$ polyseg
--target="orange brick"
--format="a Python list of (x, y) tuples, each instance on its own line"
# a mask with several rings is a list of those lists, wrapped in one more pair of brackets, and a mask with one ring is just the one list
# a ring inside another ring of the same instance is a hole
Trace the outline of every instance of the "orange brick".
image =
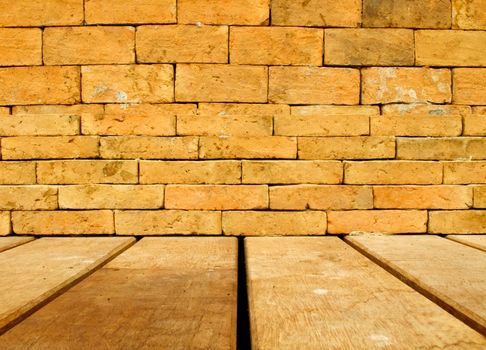
[(480, 233), (486, 233), (486, 211), (482, 210), (462, 210), (458, 211), (433, 211), (429, 212), (429, 232), (437, 234), (457, 234)]
[(383, 116), (371, 117), (371, 135), (408, 136), (459, 136), (462, 132), (462, 118), (459, 116), (435, 116), (419, 115), (393, 116)]
[(291, 115), (300, 117), (309, 116), (339, 115), (380, 115), (380, 108), (377, 106), (366, 106), (362, 105), (350, 106), (319, 105), (318, 105), (311, 105), (307, 106), (291, 106)]
[(474, 115), (464, 116), (464, 130), (463, 134), (465, 135), (472, 136), (486, 136), (486, 114), (484, 115)]
[(9, 184), (13, 185), (30, 184), (36, 184), (36, 166), (34, 162), (0, 162), (0, 184), (3, 185)]
[(273, 132), (273, 120), (271, 116), (211, 116), (185, 116), (181, 115), (177, 117), (177, 135), (193, 135), (216, 136), (271, 136)]
[(24, 29), (14, 28), (0, 28), (0, 49), (2, 53), (0, 57), (0, 66), (11, 66), (34, 65), (38, 65), (42, 64), (42, 30), (37, 28), (28, 28)]
[(359, 104), (360, 82), (360, 77), (359, 70), (347, 68), (307, 67), (270, 67), (269, 94), (269, 101), (273, 103), (304, 104)]
[(171, 136), (175, 135), (176, 116), (172, 114), (131, 114), (127, 113), (123, 114), (118, 113), (108, 114), (104, 114), (86, 114), (82, 115), (82, 133), (86, 135), (135, 135), (158, 136)]
[(12, 109), (12, 114), (72, 114), (79, 115), (83, 113), (102, 114), (104, 111), (104, 106), (92, 104), (93, 105), (81, 104), (77, 104), (75, 105), (42, 105), (20, 106), (14, 106)]
[(482, 0), (452, 0), (452, 20), (453, 28), (470, 29), (486, 29), (486, 3)]
[(213, 116), (217, 115), (222, 116), (229, 116), (234, 115), (239, 116), (243, 115), (258, 116), (290, 115), (290, 106), (283, 104), (255, 104), (233, 103), (200, 103), (198, 109), (198, 114), (205, 116)]
[(0, 115), (10, 115), (10, 107), (0, 107)]
[(470, 106), (460, 105), (433, 105), (417, 103), (411, 104), (390, 104), (382, 106), (382, 115), (423, 115), (436, 116), (459, 115), (467, 115), (472, 113), (472, 109)]
[(0, 116), (0, 136), (21, 136), (28, 135), (32, 136), (65, 135), (75, 135), (79, 134), (80, 124), (80, 120), (79, 116), (71, 115), (49, 115), (26, 115)]
[(463, 104), (486, 104), (486, 68), (458, 68), (453, 70), (453, 77), (454, 81), (453, 88), (453, 99), (454, 103)]
[(182, 115), (196, 114), (197, 106), (194, 104), (109, 104), (105, 106), (105, 112), (109, 115), (116, 115), (121, 118), (124, 117), (152, 117), (155, 115), (171, 115), (184, 114)]
[(318, 66), (322, 65), (323, 45), (323, 31), (319, 29), (304, 28), (270, 27), (231, 27), (230, 34), (230, 61), (234, 64), (288, 65), (314, 65)]
[(401, 138), (397, 139), (397, 158), (400, 159), (446, 160), (459, 160), (466, 159), (471, 160), (486, 159), (486, 138), (460, 137), (457, 138)]
[(82, 24), (83, 20), (83, 0), (17, 0), (13, 1), (9, 0), (0, 0), (0, 26), (41, 26), (64, 25), (71, 25)]
[(0, 211), (0, 236), (10, 235), (11, 231), (10, 216), (10, 212), (6, 211)]
[(475, 114), (481, 114), (485, 115), (486, 113), (486, 106), (475, 106), (471, 107), (472, 109), (472, 113)]
[(365, 115), (317, 115), (315, 116), (275, 116), (274, 121), (274, 134), (288, 136), (350, 136), (369, 135), (369, 117)]
[(466, 162), (448, 162), (444, 163), (444, 184), (472, 184), (476, 183), (481, 184), (486, 184), (486, 162), (473, 162), (470, 161)]
[(133, 27), (119, 27), (97, 26), (95, 27), (63, 27), (47, 28), (44, 30), (43, 45), (43, 52), (44, 64), (49, 65), (86, 64), (115, 64), (132, 63), (135, 61), (135, 31)]
[(52, 187), (44, 186), (0, 186), (0, 210), (50, 210), (58, 208), (57, 199), (57, 189)]
[(486, 208), (486, 186), (477, 186), (479, 187), (474, 187), (474, 207), (477, 208)]

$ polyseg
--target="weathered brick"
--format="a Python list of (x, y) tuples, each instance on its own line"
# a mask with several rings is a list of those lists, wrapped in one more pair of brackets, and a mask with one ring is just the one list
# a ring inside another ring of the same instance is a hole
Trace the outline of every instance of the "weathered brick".
[(36, 167), (34, 162), (0, 162), (0, 184), (2, 185), (9, 184), (13, 185), (28, 184), (36, 184)]
[(433, 211), (429, 212), (429, 232), (439, 234), (457, 234), (480, 233), (486, 233), (486, 211), (482, 210), (462, 210), (458, 211)]
[(316, 185), (298, 185), (294, 186), (274, 186), (270, 187), (270, 208), (284, 210), (297, 210), (314, 209), (327, 210), (331, 209), (335, 210), (344, 209), (369, 209), (373, 208), (373, 196), (371, 187), (359, 186), (322, 186)]
[(284, 27), (231, 27), (230, 32), (230, 61), (234, 64), (288, 65), (314, 65), (318, 66), (322, 65), (323, 49), (323, 30), (310, 28)]
[(459, 116), (436, 116), (418, 115), (396, 116), (388, 115), (390, 116), (383, 116), (371, 117), (371, 135), (408, 136), (459, 136), (462, 132), (462, 118)]
[(468, 31), (446, 30), (441, 31), (433, 30), (420, 30), (415, 33), (416, 57), (416, 65), (444, 66), (486, 66), (486, 55), (483, 54), (486, 50), (486, 31)]
[(275, 116), (274, 121), (274, 134), (288, 136), (350, 136), (369, 135), (369, 117), (365, 115), (316, 115), (314, 116)]
[(461, 137), (459, 138), (397, 138), (397, 159), (412, 159), (435, 160), (461, 160), (466, 159), (471, 160), (486, 159), (486, 138)]
[(4, 236), (10, 234), (11, 232), (10, 216), (10, 212), (6, 211), (0, 211), (0, 236)]
[(174, 74), (172, 65), (115, 65), (111, 66), (90, 66), (82, 67), (82, 98), (85, 103), (154, 103), (170, 102), (174, 100)]
[(119, 235), (131, 235), (176, 234), (221, 234), (221, 212), (215, 211), (194, 211), (172, 210), (166, 210), (162, 211), (115, 211), (115, 219), (116, 233)]
[(0, 107), (0, 115), (10, 115), (10, 107)]
[(367, 29), (358, 28), (354, 29), (329, 29), (325, 30), (325, 46), (324, 63), (327, 65), (349, 65), (382, 66), (394, 65), (401, 66), (409, 66), (414, 65), (414, 35), (412, 30), (404, 29)]
[(186, 63), (190, 62), (199, 63), (228, 63), (228, 27), (224, 26), (205, 26), (183, 25), (165, 25), (163, 26), (142, 26), (137, 29), (136, 38), (137, 61), (142, 62), (156, 63), (159, 62), (171, 62)]
[(56, 209), (58, 205), (57, 202), (57, 189), (52, 187), (44, 186), (0, 186), (0, 210), (49, 210)]
[(377, 106), (366, 106), (362, 105), (352, 106), (345, 106), (323, 105), (311, 105), (307, 106), (290, 106), (291, 115), (303, 117), (306, 116), (334, 115), (380, 115), (380, 108)]
[(216, 115), (223, 116), (229, 116), (234, 115), (238, 116), (242, 115), (259, 116), (290, 115), (290, 107), (285, 104), (255, 104), (233, 103), (200, 103), (197, 111), (199, 115), (208, 116), (212, 116)]
[(444, 163), (444, 184), (472, 184), (476, 183), (481, 184), (486, 184), (486, 162), (474, 162), (469, 161), (465, 162), (448, 162)]
[(21, 115), (8, 116), (0, 116), (0, 136), (19, 136), (28, 135), (32, 136), (65, 135), (75, 135), (79, 134), (80, 126), (80, 120), (79, 116), (71, 115)]
[(419, 185), (434, 184), (438, 184), (442, 183), (442, 178), (443, 170), (442, 163), (434, 162), (402, 161), (369, 161), (367, 162), (346, 162), (344, 166), (344, 183), (349, 184), (414, 184)]
[(359, 104), (360, 82), (360, 77), (359, 70), (347, 68), (304, 67), (303, 67), (270, 67), (269, 92), (268, 98), (271, 103), (304, 104)]
[(410, 233), (425, 233), (427, 230), (427, 211), (407, 210), (358, 210), (354, 211), (332, 211), (328, 213), (328, 233), (381, 233), (389, 234)]
[(189, 102), (193, 101), (202, 102), (267, 102), (268, 71), (266, 67), (231, 65), (215, 65), (177, 64), (175, 91), (176, 100)]
[(82, 133), (86, 135), (135, 135), (158, 136), (173, 136), (176, 132), (176, 117), (172, 114), (132, 114), (126, 113), (122, 114), (118, 113), (106, 114), (86, 114), (82, 115)]
[(201, 137), (199, 143), (200, 148), (199, 153), (200, 158), (210, 159), (225, 158), (285, 158), (289, 159), (296, 158), (297, 154), (297, 140), (291, 137), (273, 136), (261, 137)]
[(42, 64), (42, 30), (38, 28), (27, 28), (23, 29), (15, 28), (0, 28), (0, 49), (2, 53), (0, 56), (0, 66), (13, 66), (34, 65), (38, 65)]
[(452, 22), (453, 28), (468, 29), (486, 29), (486, 2), (483, 0), (452, 0)]
[(382, 115), (413, 115), (417, 114), (422, 115), (436, 116), (457, 115), (467, 115), (472, 113), (472, 109), (470, 106), (460, 105), (439, 105), (429, 104), (414, 103), (410, 104), (390, 104), (382, 106)]
[(80, 98), (80, 71), (79, 67), (30, 67), (0, 68), (0, 105), (10, 105), (23, 104), (27, 105), (36, 104), (71, 104), (79, 102)]
[(224, 235), (243, 235), (247, 236), (266, 235), (322, 235), (326, 233), (326, 213), (323, 211), (298, 211), (294, 212), (288, 211), (283, 212), (273, 211), (229, 211), (223, 213), (222, 225)]
[(337, 184), (342, 182), (343, 172), (343, 166), (341, 162), (335, 161), (242, 161), (242, 182), (249, 184), (299, 184), (303, 183), (324, 184)]
[(273, 132), (273, 118), (270, 116), (250, 116), (246, 115), (240, 116), (185, 116), (181, 115), (177, 117), (177, 135), (194, 135), (217, 136), (271, 136)]
[(44, 30), (43, 43), (43, 57), (45, 65), (87, 64), (114, 64), (133, 63), (135, 60), (135, 29), (131, 27), (122, 27), (118, 26), (114, 27), (103, 26), (85, 27), (63, 27), (47, 28)]
[(112, 183), (129, 184), (138, 182), (138, 168), (137, 161), (116, 161), (94, 160), (73, 160), (69, 161), (45, 161), (37, 162), (37, 182), (43, 184), (81, 184), (104, 183)]
[(333, 27), (357, 27), (361, 22), (361, 16), (362, 2), (359, 0), (345, 0), (338, 2), (331, 0), (272, 0), (271, 4), (272, 16), (272, 24), (277, 25), (312, 26)]
[(120, 136), (118, 137), (107, 137), (101, 138), (100, 147), (100, 153), (102, 158), (112, 158), (131, 159), (135, 158), (146, 159), (194, 159), (198, 157), (198, 137), (159, 137), (137, 136)]
[(472, 113), (475, 114), (479, 114), (486, 115), (486, 106), (473, 106), (471, 107), (472, 109)]
[(463, 133), (464, 135), (473, 136), (486, 136), (486, 114), (484, 115), (474, 115), (464, 116), (464, 129)]
[(165, 208), (169, 209), (204, 210), (231, 210), (254, 209), (264, 209), (268, 208), (268, 187), (264, 185), (169, 185), (166, 187)]
[(373, 188), (374, 202), (375, 208), (388, 209), (469, 209), (472, 205), (472, 188), (464, 186), (381, 186)]
[(237, 184), (241, 183), (241, 163), (238, 161), (140, 161), (140, 183), (149, 184), (219, 184)]
[(453, 70), (453, 102), (460, 104), (486, 104), (486, 68), (458, 68)]
[(0, 26), (40, 26), (63, 25), (71, 25), (82, 24), (83, 20), (83, 0), (17, 0), (13, 1), (9, 0), (0, 0)]
[(363, 136), (361, 137), (300, 137), (298, 141), (298, 155), (299, 159), (367, 159), (390, 158), (394, 158), (395, 154), (395, 141), (394, 137), (378, 137)]
[(479, 187), (474, 187), (474, 207), (477, 208), (486, 208), (486, 186), (477, 186)]
[(113, 212), (109, 210), (97, 210), (95, 211), (16, 211), (12, 212), (12, 218), (13, 232), (17, 234), (56, 235), (87, 234), (114, 234)]
[(62, 136), (40, 137), (21, 136), (15, 137), (5, 138), (1, 140), (2, 159), (51, 159), (74, 158), (92, 158), (100, 156), (98, 148), (99, 138), (92, 136)]
[(367, 68), (362, 70), (362, 103), (367, 104), (380, 104), (398, 102), (412, 103), (423, 102), (441, 103), (450, 102), (452, 97), (451, 90), (451, 71), (447, 69), (411, 68), (387, 67), (385, 68)]
[(109, 115), (116, 115), (120, 117), (151, 117), (154, 115), (163, 115), (165, 114), (174, 115), (180, 114), (185, 115), (196, 114), (197, 108), (196, 104), (177, 104), (111, 104), (105, 105), (105, 112)]
[(104, 111), (104, 106), (100, 104), (77, 104), (73, 105), (42, 105), (20, 106), (14, 106), (12, 109), (12, 114), (62, 114), (66, 115), (68, 114), (79, 115), (85, 113), (98, 114), (102, 114)]
[(124, 24), (147, 23), (176, 23), (176, 0), (127, 0), (123, 1), (113, 0), (85, 0), (85, 19), (87, 24)]

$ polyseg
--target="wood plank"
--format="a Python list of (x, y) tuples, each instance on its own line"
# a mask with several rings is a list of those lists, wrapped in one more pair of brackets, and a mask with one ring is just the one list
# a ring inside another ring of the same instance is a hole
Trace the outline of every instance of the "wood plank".
[(235, 349), (236, 345), (237, 243), (236, 239), (224, 237), (155, 237), (143, 239), (105, 266), (0, 337), (0, 348), (13, 349), (25, 349), (35, 344), (35, 350), (50, 349)]
[(486, 253), (468, 246), (437, 236), (368, 236), (351, 236), (346, 239), (363, 252), (373, 258), (387, 269), (404, 280), (425, 295), (486, 336)]
[(85, 236), (76, 238), (42, 238), (1, 253), (0, 258), (0, 333), (17, 320), (54, 296), (60, 291), (74, 283), (129, 245), (133, 243), (134, 238), (108, 237), (89, 238)]
[(391, 275), (336, 237), (264, 237), (258, 238), (246, 238), (245, 243), (248, 277), (252, 349), (437, 349), (485, 349), (486, 339), (478, 333), (417, 292)]
[(21, 245), (31, 241), (34, 240), (34, 237), (16, 236), (8, 236), (6, 237), (0, 237), (0, 252), (2, 252)]
[(448, 235), (447, 238), (455, 241), (481, 250), (486, 252), (486, 235)]

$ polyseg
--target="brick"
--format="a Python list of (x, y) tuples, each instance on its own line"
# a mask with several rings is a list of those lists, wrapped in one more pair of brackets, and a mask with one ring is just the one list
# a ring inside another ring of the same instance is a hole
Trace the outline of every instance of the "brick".
[(451, 71), (447, 69), (411, 68), (388, 67), (386, 68), (368, 68), (362, 70), (362, 103), (367, 104), (379, 104), (399, 102), (410, 103), (424, 102), (431, 103), (440, 103), (451, 102), (452, 97), (451, 90)]
[(93, 105), (81, 104), (74, 105), (42, 105), (20, 106), (14, 106), (12, 109), (12, 114), (72, 114), (77, 115), (85, 113), (98, 114), (102, 114), (104, 111), (104, 106), (92, 104)]
[(238, 161), (140, 161), (140, 183), (147, 184), (233, 184), (237, 184), (241, 183), (241, 163)]
[(138, 182), (138, 168), (137, 161), (116, 161), (94, 160), (73, 160), (69, 161), (47, 161), (37, 162), (37, 182), (43, 184), (81, 184), (104, 183), (112, 183), (129, 184)]
[(486, 208), (486, 186), (480, 186), (474, 188), (474, 207), (477, 208)]
[(135, 60), (135, 30), (131, 27), (123, 27), (96, 26), (92, 27), (65, 27), (47, 28), (44, 30), (43, 45), (43, 57), (45, 65), (90, 64), (115, 64), (133, 63)]
[(382, 114), (385, 115), (423, 115), (436, 116), (459, 115), (466, 115), (472, 113), (472, 109), (470, 106), (460, 105), (432, 105), (426, 104), (414, 103), (412, 104), (390, 104), (382, 106)]
[(379, 186), (373, 188), (374, 204), (375, 208), (388, 209), (469, 209), (472, 205), (472, 188), (464, 186)]
[(459, 136), (462, 132), (462, 116), (437, 116), (417, 115), (395, 116), (390, 115), (388, 116), (379, 116), (370, 118), (371, 124), (371, 135), (398, 136)]
[(36, 167), (35, 163), (31, 162), (0, 162), (0, 184), (3, 185), (9, 184), (13, 185), (30, 184), (36, 184)]
[(366, 29), (359, 28), (355, 29), (325, 29), (325, 46), (324, 63), (327, 65), (334, 65), (391, 66), (409, 66), (414, 65), (414, 35), (412, 30), (404, 29)]
[(85, 19), (87, 24), (125, 24), (148, 23), (176, 23), (176, 0), (130, 0), (121, 2), (117, 0), (85, 0)]
[(147, 235), (180, 234), (221, 234), (221, 213), (216, 211), (194, 211), (172, 210), (166, 210), (162, 211), (115, 211), (115, 217), (116, 233), (119, 235)]
[(317, 115), (315, 116), (275, 116), (274, 121), (274, 134), (288, 136), (356, 136), (369, 134), (369, 117), (365, 115)]
[(27, 28), (23, 29), (15, 28), (0, 28), (0, 49), (2, 53), (0, 57), (0, 66), (12, 66), (35, 65), (42, 65), (42, 30), (37, 28)]
[(75, 158), (94, 158), (99, 156), (99, 152), (98, 148), (99, 138), (90, 136), (63, 136), (41, 137), (19, 136), (1, 139), (2, 153), (2, 159), (52, 159)]
[(16, 211), (12, 212), (12, 218), (13, 232), (17, 234), (44, 235), (62, 235), (85, 234), (114, 234), (113, 212), (109, 210), (97, 210), (95, 211)]
[(177, 135), (193, 135), (216, 136), (271, 136), (273, 133), (273, 118), (270, 116), (250, 116), (246, 115), (240, 116), (185, 116), (181, 115), (177, 117)]
[(464, 128), (463, 135), (474, 136), (486, 136), (486, 114), (484, 115), (474, 115), (464, 116)]
[(258, 116), (290, 115), (290, 106), (283, 104), (254, 104), (232, 103), (200, 103), (198, 109), (198, 114), (204, 116), (213, 116), (217, 115), (222, 116), (230, 116), (234, 115), (239, 116), (243, 115)]
[(274, 186), (270, 187), (270, 208), (284, 210), (302, 210), (309, 209), (313, 210), (346, 209), (369, 209), (373, 208), (373, 196), (371, 187), (356, 186), (295, 185), (297, 186)]
[(453, 70), (453, 102), (460, 104), (477, 104), (481, 105), (486, 103), (486, 69), (474, 68), (458, 68)]
[(281, 212), (271, 211), (230, 211), (228, 212), (223, 212), (223, 233), (226, 235), (235, 235), (254, 236), (277, 235), (281, 236), (290, 235), (322, 235), (326, 233), (326, 213), (322, 211)]
[(0, 26), (40, 26), (63, 25), (71, 25), (82, 24), (83, 20), (83, 0), (18, 0), (14, 1), (6, 0), (0, 0)]
[(291, 115), (302, 117), (307, 116), (334, 115), (380, 115), (380, 108), (377, 106), (366, 106), (362, 105), (352, 106), (344, 106), (322, 105), (311, 105), (307, 106), (290, 106)]
[(137, 60), (140, 62), (155, 63), (161, 62), (196, 63), (228, 63), (228, 26), (205, 26), (183, 25), (165, 25), (163, 26), (142, 26), (137, 28), (136, 41)]
[(486, 211), (482, 210), (468, 210), (466, 211), (463, 210), (459, 211), (433, 211), (429, 212), (429, 232), (439, 234), (457, 234), (480, 233), (486, 233)]
[(82, 134), (89, 135), (134, 135), (157, 136), (173, 136), (176, 132), (176, 117), (172, 114), (144, 114), (114, 113), (110, 114), (107, 113), (103, 114), (86, 114), (82, 115)]
[(435, 160), (459, 160), (466, 159), (471, 160), (486, 159), (486, 138), (461, 137), (459, 138), (401, 138), (397, 139), (397, 159), (412, 159)]
[(416, 65), (444, 66), (486, 66), (486, 57), (484, 53), (486, 50), (486, 31), (469, 31), (447, 30), (440, 31), (434, 30), (420, 30), (415, 33), (416, 53)]
[(268, 187), (264, 185), (169, 185), (166, 187), (165, 208), (169, 209), (204, 210), (231, 210), (254, 209), (263, 209), (268, 208)]
[(0, 186), (0, 210), (49, 210), (56, 209), (58, 205), (57, 202), (57, 190), (58, 189), (46, 186)]
[(344, 166), (344, 183), (349, 184), (381, 184), (385, 185), (394, 184), (414, 184), (419, 185), (434, 184), (438, 184), (442, 183), (442, 176), (443, 170), (442, 163), (434, 162), (400, 161), (370, 161), (366, 162), (346, 162)]
[(22, 104), (26, 105), (37, 104), (71, 104), (79, 102), (80, 98), (80, 71), (79, 67), (30, 67), (0, 68), (0, 105), (11, 105)]
[(486, 3), (482, 0), (452, 0), (452, 24), (453, 28), (468, 29), (486, 29)]
[(221, 24), (244, 25), (267, 25), (269, 21), (269, 0), (178, 0), (178, 23), (206, 24)]
[(10, 107), (0, 107), (0, 115), (10, 115)]
[(11, 231), (10, 216), (10, 212), (6, 211), (2, 212), (0, 210), (0, 236), (10, 235)]
[(164, 195), (164, 186), (158, 185), (146, 185), (142, 186), (136, 185), (91, 185), (69, 186), (63, 186), (59, 187), (59, 207), (62, 209), (158, 209), (163, 207)]
[(106, 114), (115, 115), (119, 117), (150, 117), (154, 115), (158, 115), (167, 114), (171, 115), (184, 114), (182, 115), (196, 114), (197, 109), (197, 105), (193, 104), (177, 104), (111, 104), (105, 105), (105, 110)]
[(344, 0), (340, 2), (329, 0), (272, 0), (271, 4), (272, 16), (272, 25), (316, 26), (327, 27), (357, 27), (361, 22), (361, 12), (362, 6), (360, 0)]
[(242, 161), (242, 182), (249, 184), (299, 184), (303, 183), (316, 184), (337, 184), (342, 182), (343, 172), (343, 167), (341, 162), (335, 161)]
[(231, 27), (230, 32), (230, 62), (234, 64), (288, 65), (314, 65), (318, 66), (322, 65), (323, 49), (323, 31), (319, 29), (305, 28), (289, 27)]
[(206, 159), (229, 158), (285, 158), (289, 159), (296, 158), (297, 154), (297, 142), (296, 138), (277, 136), (269, 136), (265, 137), (200, 137), (200, 147), (199, 156)]
[(137, 136), (121, 136), (117, 137), (105, 137), (101, 139), (100, 148), (100, 153), (102, 158), (112, 158), (131, 159), (135, 158), (146, 159), (196, 159), (198, 156), (198, 141), (197, 137), (159, 137)]
[(444, 163), (444, 184), (472, 184), (476, 183), (481, 184), (486, 184), (486, 162), (474, 162), (469, 161), (465, 162), (448, 162)]
[(269, 92), (268, 98), (271, 103), (306, 104), (359, 104), (360, 82), (360, 77), (359, 70), (347, 68), (305, 67), (270, 67)]
[(14, 115), (4, 117), (0, 116), (0, 136), (19, 136), (28, 135), (32, 136), (67, 135), (75, 135), (79, 134), (80, 126), (80, 120), (79, 116), (71, 115)]
[(395, 158), (395, 139), (392, 137), (378, 137), (363, 136), (361, 137), (301, 137), (298, 141), (298, 155), (299, 159), (366, 159)]
[(486, 106), (475, 106), (471, 107), (472, 109), (472, 113), (475, 114), (484, 114), (482, 115), (486, 114)]
[(177, 68), (175, 88), (176, 101), (189, 102), (193, 101), (202, 102), (267, 102), (268, 68), (266, 67), (231, 65), (200, 65), (194, 64), (190, 65), (182, 64), (178, 64)]
[(172, 65), (117, 65), (113, 66), (90, 66), (82, 67), (82, 98), (85, 103), (156, 103), (170, 102), (174, 100), (174, 74)]
[(437, 1), (409, 0), (405, 1), (401, 0), (363, 0), (363, 27), (395, 27), (418, 28), (449, 28), (451, 25), (451, 6), (450, 1)]

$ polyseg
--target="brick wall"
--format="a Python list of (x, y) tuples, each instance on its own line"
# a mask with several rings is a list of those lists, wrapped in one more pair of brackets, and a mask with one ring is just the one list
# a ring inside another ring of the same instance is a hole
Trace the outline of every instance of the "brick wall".
[(145, 0), (0, 0), (0, 235), (15, 234), (137, 234), (317, 235), (359, 232), (406, 233), (486, 233), (486, 1), (480, 0)]

